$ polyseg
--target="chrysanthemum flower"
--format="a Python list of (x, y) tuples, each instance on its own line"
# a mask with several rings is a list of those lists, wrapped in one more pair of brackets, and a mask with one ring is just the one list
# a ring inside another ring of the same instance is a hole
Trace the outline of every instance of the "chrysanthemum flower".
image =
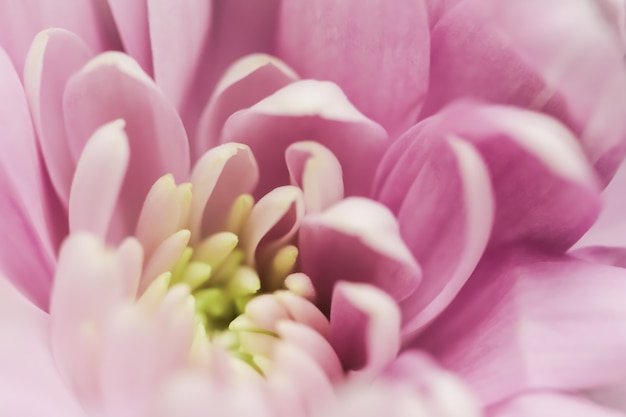
[(594, 223), (602, 205), (602, 188), (614, 174), (626, 151), (624, 43), (625, 4), (618, 1), (565, 0), (493, 1), (486, 0), (426, 1), (218, 1), (76, 2), (53, 5), (43, 1), (0, 3), (0, 182), (3, 243), (0, 249), (0, 411), (9, 415), (116, 416), (308, 416), (381, 415), (440, 417), (578, 415), (612, 416), (599, 395), (626, 380), (625, 270), (568, 251)]

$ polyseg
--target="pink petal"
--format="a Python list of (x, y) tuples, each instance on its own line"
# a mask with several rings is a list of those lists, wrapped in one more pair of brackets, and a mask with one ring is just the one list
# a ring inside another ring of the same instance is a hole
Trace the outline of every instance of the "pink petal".
[(626, 380), (622, 380), (616, 384), (591, 390), (586, 393), (595, 403), (600, 404), (605, 407), (620, 411), (623, 413), (619, 416), (626, 414)]
[(38, 32), (44, 29), (53, 27), (64, 28), (74, 33), (84, 40), (96, 52), (120, 48), (119, 39), (113, 23), (109, 9), (103, 1), (95, 0), (71, 0), (60, 3), (52, 3), (46, 0), (26, 0), (24, 1), (6, 1), (0, 3), (0, 26), (2, 30), (0, 34), (0, 42), (11, 58), (17, 70), (21, 74), (23, 69), (24, 61), (32, 40)]
[(622, 269), (579, 261), (569, 258), (553, 258), (535, 255), (493, 253), (481, 263), (472, 277), (447, 310), (420, 337), (415, 344), (432, 352), (439, 358), (444, 366), (460, 374), (484, 403), (494, 403), (524, 389), (553, 389), (573, 391), (603, 386), (620, 381), (626, 374), (623, 353), (626, 346), (626, 333), (623, 325), (626, 315), (622, 295), (626, 287), (626, 272)]
[(93, 55), (82, 39), (70, 32), (60, 29), (50, 29), (39, 33), (33, 42), (27, 56), (24, 73), (24, 83), (41, 149), (51, 181), (64, 208), (68, 206), (70, 189), (76, 162), (71, 158), (63, 116), (63, 93), (68, 79), (82, 68)]
[(448, 102), (462, 96), (478, 97), (492, 101), (540, 110), (557, 117), (579, 136), (585, 152), (605, 181), (609, 180), (625, 154), (621, 144), (626, 134), (626, 107), (622, 99), (626, 91), (626, 77), (623, 71), (623, 49), (592, 2), (559, 0), (518, 2), (514, 0), (495, 1), (490, 4), (477, 0), (463, 2), (443, 18), (433, 30), (431, 87), (422, 117), (438, 110)]
[(147, 0), (150, 38), (152, 48), (154, 69), (154, 78), (157, 84), (169, 100), (179, 111), (184, 122), (193, 126), (208, 98), (208, 92), (199, 95), (198, 84), (204, 79), (206, 70), (212, 63), (209, 59), (209, 37), (210, 33), (213, 2), (204, 0)]
[(222, 140), (243, 143), (249, 145), (258, 161), (260, 170), (263, 174), (256, 191), (257, 195), (263, 195), (276, 186), (289, 184), (289, 174), (283, 161), (285, 149), (291, 144), (305, 139), (319, 142), (333, 152), (341, 164), (343, 170), (346, 195), (368, 195), (373, 177), (373, 170), (387, 146), (387, 135), (382, 127), (366, 118), (351, 105), (338, 87), (331, 83), (307, 80), (290, 84), (248, 109), (237, 112), (228, 119), (222, 132)]
[[(128, 173), (119, 198), (123, 203), (123, 217), (126, 221), (126, 235), (130, 234), (134, 227), (145, 197), (153, 183), (164, 174), (171, 173), (179, 183), (187, 178), (189, 171), (188, 144), (183, 126), (175, 110), (166, 100), (149, 78), (132, 59), (125, 55), (111, 52), (96, 57), (79, 72), (70, 79), (65, 92), (64, 103), (65, 118), (71, 153), (76, 160), (87, 140), (97, 128), (106, 123), (119, 118), (124, 119), (130, 147), (130, 160)], [(124, 234), (115, 236), (118, 242)]]
[(401, 238), (396, 219), (384, 206), (363, 198), (350, 198), (342, 201), (321, 214), (306, 217), (300, 230), (299, 237), (300, 259), (302, 271), (310, 277), (316, 289), (317, 304), (325, 312), (330, 306), (332, 292), (336, 282), (341, 280), (373, 284), (389, 294), (397, 301), (403, 300), (416, 290), (421, 278), (421, 272), (419, 267)]
[[(469, 277), (481, 257), (490, 236), (494, 212), (494, 203), (487, 170), (476, 149), (465, 142), (455, 138), (439, 143), (408, 191), (397, 216), (401, 234), (416, 260), (422, 265), (424, 278), (419, 288), (401, 304), (403, 315), (403, 337), (409, 338), (433, 320), (452, 300)], [(388, 187), (394, 187), (393, 178)], [(401, 173), (401, 165), (396, 170)]]
[(287, 148), (285, 157), (292, 184), (300, 187), (303, 191), (306, 210), (310, 214), (322, 212), (341, 200), (343, 196), (343, 175), (340, 163), (328, 149), (315, 142), (297, 142)]
[(557, 416), (580, 417), (623, 417), (624, 414), (601, 407), (585, 399), (571, 395), (546, 392), (538, 392), (536, 393), (524, 394), (514, 397), (495, 407), (486, 414), (490, 417), (550, 417)]
[(311, 2), (286, 2), (282, 5), (278, 39), (279, 56), (294, 66), (297, 72), (306, 78), (327, 79), (340, 85), (350, 99), (364, 114), (382, 124), (394, 138), (414, 123), (421, 108), (427, 87), (429, 59), (429, 38), (427, 9), (423, 0), (410, 0), (390, 3), (377, 1), (341, 1), (326, 0)]
[(120, 310), (111, 323), (102, 345), (101, 381), (104, 402), (110, 415), (143, 415), (157, 399), (157, 395), (169, 378), (186, 366), (193, 335), (194, 312), (188, 289), (181, 286), (170, 290), (156, 312), (144, 311), (137, 307)]
[(396, 357), (400, 347), (400, 325), (401, 321), (400, 312), (394, 300), (385, 293), (375, 287), (365, 284), (357, 284), (345, 282), (338, 282), (334, 289), (332, 303), (330, 311), (331, 342), (341, 361), (345, 370), (357, 371), (360, 376), (368, 378), (376, 375)]
[(105, 248), (99, 240), (93, 236), (85, 234), (70, 235), (62, 246), (55, 278), (55, 284), (51, 299), (51, 323), (52, 349), (59, 368), (66, 380), (74, 389), (85, 404), (92, 406), (100, 401), (100, 384), (97, 370), (105, 322), (116, 308), (133, 300), (137, 294), (142, 262), (142, 249), (136, 240), (127, 240), (115, 251)]
[(298, 78), (296, 74), (283, 62), (270, 56), (261, 54), (253, 54), (240, 59), (229, 67), (217, 85), (210, 100), (204, 109), (199, 122), (196, 137), (192, 144), (192, 149), (195, 161), (203, 152), (219, 144), (222, 129), (225, 122), (230, 115), (237, 111), (248, 107), (252, 105)]
[(152, 49), (150, 44), (148, 18), (148, 2), (144, 0), (140, 1), (112, 0), (107, 0), (120, 37), (123, 49), (135, 59), (141, 66), (146, 73), (152, 75), (153, 71)]
[(87, 143), (77, 164), (69, 199), (69, 220), (70, 234), (78, 231), (91, 232), (104, 241), (113, 233), (118, 236), (124, 236), (125, 232), (123, 219), (113, 219), (123, 181), (128, 167), (129, 153), (128, 139), (124, 131), (124, 120), (116, 120), (105, 125), (95, 131), (91, 138)]
[(250, 193), (254, 188), (258, 180), (259, 172), (255, 158), (248, 146), (235, 143), (230, 143), (213, 148), (204, 154), (197, 162), (191, 174), (191, 181), (193, 189), (189, 226), (194, 242), (201, 237), (223, 230), (233, 204), (240, 195)]
[(2, 150), (0, 154), (0, 211), (2, 215), (0, 219), (0, 232), (2, 236), (0, 255), (2, 272), (43, 309), (48, 308), (50, 286), (55, 260), (54, 252), (53, 229), (47, 224), (53, 220), (49, 210), (53, 196), (48, 187), (32, 129), (32, 125), (23, 89), (7, 55), (0, 48), (0, 129), (0, 142)]
[(76, 416), (83, 415), (78, 406), (74, 401), (60, 377), (50, 351), (49, 329), (50, 321), (48, 315), (31, 303), (8, 282), (5, 277), (0, 277), (0, 341), (0, 367), (3, 371), (0, 375), (0, 414), (10, 416), (36, 416), (43, 415), (55, 417)]

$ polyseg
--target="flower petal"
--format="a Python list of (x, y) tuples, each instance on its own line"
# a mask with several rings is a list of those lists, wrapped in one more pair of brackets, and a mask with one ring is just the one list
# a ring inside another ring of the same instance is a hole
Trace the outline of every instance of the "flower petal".
[(109, 6), (119, 34), (124, 51), (131, 55), (141, 66), (146, 73), (152, 75), (153, 69), (152, 51), (149, 36), (148, 13), (148, 8), (147, 1), (136, 1), (130, 2), (123, 0), (107, 0)]
[(117, 206), (121, 187), (128, 167), (129, 153), (128, 139), (124, 131), (124, 120), (116, 120), (105, 125), (95, 131), (91, 138), (87, 143), (77, 164), (69, 198), (69, 221), (70, 233), (80, 231), (93, 233), (104, 241), (113, 233), (118, 236), (124, 236), (124, 220), (118, 218), (114, 220), (114, 213)]
[(273, 57), (262, 54), (252, 54), (237, 61), (228, 68), (217, 85), (210, 100), (204, 109), (199, 122), (195, 140), (191, 143), (195, 161), (204, 152), (219, 144), (223, 126), (228, 117), (235, 112), (248, 107), (252, 105), (298, 78), (291, 68), (281, 61)]
[(174, 108), (168, 103), (149, 78), (132, 59), (125, 55), (110, 51), (95, 58), (69, 80), (63, 102), (71, 154), (77, 159), (87, 140), (98, 127), (115, 119), (124, 119), (130, 147), (130, 160), (128, 174), (122, 188), (120, 201), (124, 201), (124, 217), (127, 221), (126, 226), (126, 235), (131, 234), (145, 197), (153, 183), (164, 174), (171, 173), (179, 183), (186, 180), (189, 172), (189, 159), (187, 138), (182, 124)]
[(286, 2), (282, 5), (278, 41), (279, 55), (292, 64), (298, 73), (307, 78), (327, 79), (340, 85), (350, 99), (364, 114), (382, 124), (394, 138), (414, 123), (420, 110), (427, 88), (429, 57), (429, 38), (427, 8), (424, 1), (404, 0), (391, 3), (376, 1), (341, 1), (325, 0), (312, 2)]
[(53, 229), (48, 224), (51, 220), (50, 204), (53, 191), (49, 190), (38, 152), (24, 91), (8, 57), (0, 47), (0, 128), (0, 142), (2, 150), (0, 154), (0, 210), (0, 232), (2, 236), (0, 249), (1, 271), (42, 308), (48, 309), (50, 285), (55, 261), (54, 252)]
[(495, 252), (482, 261), (472, 277), (450, 306), (414, 343), (435, 354), (444, 366), (460, 374), (470, 385), (484, 403), (494, 403), (524, 389), (552, 389), (573, 391), (603, 386), (622, 380), (626, 375), (623, 353), (626, 346), (626, 308), (621, 297), (626, 288), (626, 270), (562, 257), (558, 258), (519, 253), (506, 254)]
[(312, 80), (304, 80), (290, 84), (248, 109), (237, 112), (227, 120), (222, 133), (222, 141), (239, 142), (249, 145), (258, 161), (260, 170), (264, 173), (257, 188), (256, 195), (263, 195), (276, 186), (289, 184), (289, 174), (283, 161), (285, 149), (291, 144), (304, 139), (317, 141), (329, 149), (338, 158), (343, 170), (346, 195), (368, 195), (373, 177), (373, 167), (377, 165), (387, 145), (387, 135), (382, 127), (368, 119), (349, 103), (339, 88), (331, 83)]
[(495, 407), (487, 413), (488, 417), (526, 417), (528, 416), (539, 417), (566, 416), (571, 417), (623, 417), (623, 414), (612, 410), (601, 407), (587, 400), (576, 396), (547, 392), (538, 392), (536, 393), (524, 394), (516, 396)]
[(64, 28), (76, 34), (86, 42), (96, 52), (120, 48), (119, 39), (112, 20), (110, 12), (104, 1), (97, 1), (69, 0), (62, 3), (54, 4), (46, 0), (27, 0), (25, 1), (8, 1), (0, 3), (0, 43), (11, 58), (17, 70), (21, 75), (26, 56), (32, 40), (39, 31), (52, 27)]
[(150, 38), (152, 49), (154, 69), (154, 79), (167, 98), (174, 104), (185, 123), (191, 122), (188, 128), (194, 125), (208, 97), (208, 93), (199, 94), (198, 86), (204, 76), (205, 69), (211, 65), (209, 58), (209, 40), (213, 2), (204, 0), (147, 0)]
[(49, 347), (49, 316), (26, 299), (4, 277), (0, 277), (0, 345), (0, 367), (3, 371), (0, 375), (0, 414), (22, 416), (45, 415), (54, 417), (83, 415), (79, 407), (71, 397), (59, 375)]
[(24, 84), (40, 146), (52, 183), (63, 207), (67, 209), (71, 184), (75, 167), (75, 162), (70, 153), (63, 117), (63, 95), (66, 84), (70, 77), (81, 69), (93, 55), (83, 40), (72, 33), (61, 29), (49, 29), (37, 34), (29, 50), (25, 65), (24, 76)]
[(400, 325), (401, 321), (400, 312), (394, 300), (385, 293), (372, 285), (343, 282), (338, 282), (334, 289), (330, 312), (331, 342), (341, 361), (345, 370), (356, 371), (361, 377), (370, 378), (376, 375), (396, 357), (400, 347)]
[(373, 284), (389, 294), (397, 301), (407, 298), (419, 286), (422, 272), (400, 237), (397, 221), (385, 207), (370, 200), (355, 197), (344, 200), (321, 214), (309, 216), (305, 218), (299, 234), (299, 243), (302, 271), (310, 277), (316, 289), (317, 303), (324, 312), (330, 307), (331, 295), (336, 282), (341, 280)]

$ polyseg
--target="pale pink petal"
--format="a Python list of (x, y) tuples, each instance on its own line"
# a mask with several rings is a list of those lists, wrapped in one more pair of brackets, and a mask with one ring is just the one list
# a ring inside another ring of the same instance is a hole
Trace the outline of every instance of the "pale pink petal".
[(71, 417), (83, 415), (59, 375), (50, 350), (49, 316), (25, 298), (4, 277), (0, 277), (0, 338), (0, 370), (0, 414), (8, 416), (32, 416)]
[(147, 0), (150, 39), (152, 48), (154, 71), (154, 79), (167, 98), (174, 104), (186, 125), (193, 126), (208, 98), (208, 94), (199, 94), (198, 83), (205, 75), (206, 69), (212, 65), (209, 54), (209, 39), (213, 5), (213, 1), (201, 0)]
[(343, 175), (340, 163), (328, 149), (315, 142), (297, 142), (287, 148), (285, 157), (292, 184), (300, 187), (303, 191), (306, 211), (310, 214), (322, 212), (343, 198)]
[(125, 51), (132, 56), (141, 66), (145, 72), (151, 75), (153, 74), (153, 64), (152, 51), (149, 34), (148, 11), (147, 0), (126, 1), (128, 0), (107, 0), (123, 46)]
[(103, 400), (110, 415), (143, 415), (157, 399), (158, 392), (172, 375), (186, 366), (193, 335), (194, 312), (192, 300), (186, 287), (181, 286), (170, 290), (156, 311), (144, 311), (139, 307), (129, 307), (117, 313), (104, 336), (100, 369)]
[[(490, 236), (494, 212), (494, 203), (487, 170), (476, 149), (462, 140), (452, 138), (440, 142), (408, 190), (398, 214), (398, 221), (402, 237), (423, 270), (423, 279), (420, 287), (401, 303), (403, 314), (403, 335), (407, 339), (419, 331), (438, 315), (455, 296), (468, 278), (481, 257)], [(394, 187), (392, 179), (388, 187)]]
[(204, 154), (197, 162), (191, 174), (191, 181), (193, 190), (189, 225), (194, 241), (201, 237), (223, 230), (231, 208), (235, 201), (240, 195), (250, 193), (254, 188), (258, 180), (259, 172), (255, 158), (248, 146), (235, 143), (230, 143), (213, 148)]
[(456, 372), (465, 379), (483, 402), (494, 403), (524, 389), (556, 389), (572, 391), (604, 386), (622, 380), (626, 374), (623, 353), (626, 348), (626, 308), (622, 296), (626, 290), (626, 270), (562, 257), (557, 258), (519, 253), (509, 256), (505, 253), (497, 252), (483, 260), (472, 277), (447, 310), (418, 339), (415, 344), (435, 354), (444, 366)]
[(130, 160), (128, 173), (122, 189), (120, 199), (123, 203), (120, 208), (122, 218), (125, 219), (126, 233), (115, 236), (114, 242), (131, 233), (134, 228), (144, 199), (153, 183), (164, 174), (171, 173), (177, 182), (185, 181), (189, 173), (189, 159), (187, 138), (182, 124), (174, 108), (169, 104), (150, 79), (130, 57), (119, 53), (109, 52), (98, 56), (91, 61), (78, 73), (73, 76), (68, 83), (64, 97), (64, 113), (71, 153), (76, 160), (89, 138), (102, 124), (121, 118), (125, 121), (130, 148)]
[(427, 88), (429, 60), (429, 37), (427, 9), (424, 0), (406, 0), (390, 2), (372, 1), (341, 1), (326, 0), (310, 2), (283, 2), (278, 37), (279, 56), (292, 65), (298, 73), (307, 78), (326, 79), (338, 83), (353, 103), (367, 116), (382, 124), (394, 138), (414, 123), (420, 111)]
[(309, 301), (288, 291), (278, 291), (274, 293), (276, 298), (287, 311), (291, 319), (294, 321), (308, 326), (326, 338), (329, 339), (330, 329), (329, 324), (327, 319), (317, 306)]
[(626, 379), (612, 385), (591, 390), (585, 393), (590, 398), (596, 403), (612, 409), (621, 411), (620, 416), (626, 415)]
[(356, 371), (361, 377), (371, 378), (379, 373), (383, 369), (397, 356), (400, 346), (400, 326), (401, 322), (400, 311), (395, 301), (384, 292), (371, 285), (342, 282), (338, 282), (334, 289), (330, 312), (331, 342), (345, 370)]
[(180, 259), (189, 242), (191, 235), (189, 230), (183, 229), (173, 234), (164, 240), (156, 248), (147, 260), (145, 264), (139, 288), (139, 294), (143, 293), (150, 283), (159, 276), (164, 273), (172, 270)]
[(262, 262), (261, 257), (265, 257), (267, 250), (271, 253), (290, 242), (297, 232), (304, 215), (304, 203), (302, 193), (299, 188), (291, 186), (282, 186), (271, 191), (258, 201), (252, 210), (241, 235), (242, 244), (248, 264), (253, 265), (257, 262)]
[(622, 0), (596, 0), (596, 3), (607, 20), (613, 27), (616, 36), (626, 53), (626, 1)]
[(387, 292), (397, 301), (405, 299), (418, 288), (421, 277), (421, 270), (401, 238), (397, 222), (392, 213), (380, 204), (363, 198), (353, 197), (342, 201), (321, 214), (308, 216), (304, 220), (299, 235), (300, 260), (302, 271), (310, 277), (316, 289), (316, 303), (324, 311), (328, 311), (335, 282), (342, 280), (372, 284)]
[(75, 163), (70, 153), (63, 117), (63, 93), (68, 79), (82, 68), (93, 55), (83, 40), (72, 33), (61, 29), (48, 29), (38, 34), (29, 50), (24, 69), (24, 84), (43, 156), (51, 181), (64, 208), (68, 207), (70, 188), (75, 167)]
[(45, 0), (27, 0), (21, 1), (9, 0), (0, 2), (0, 43), (10, 56), (17, 70), (21, 75), (26, 55), (31, 43), (38, 32), (47, 28), (55, 27), (67, 29), (80, 37), (96, 52), (120, 48), (120, 42), (112, 20), (110, 11), (105, 3), (100, 0), (72, 0), (60, 2), (52, 2)]
[(202, 153), (219, 144), (223, 125), (229, 116), (237, 111), (251, 106), (262, 99), (290, 83), (298, 79), (297, 75), (283, 62), (271, 56), (260, 54), (252, 54), (237, 61), (228, 68), (213, 92), (212, 96), (202, 113), (198, 126), (195, 139), (192, 143), (193, 160), (197, 160)]
[(39, 155), (26, 100), (20, 81), (7, 55), (0, 47), (0, 124), (0, 142), (2, 150), (0, 154), (0, 209), (2, 215), (0, 219), (0, 230), (2, 241), (0, 253), (1, 271), (42, 308), (47, 309), (49, 300), (49, 294), (54, 265), (54, 249), (53, 230), (47, 225), (51, 219), (49, 196), (54, 198), (53, 192), (49, 192)]
[(522, 394), (505, 401), (489, 410), (486, 416), (493, 417), (552, 417), (556, 416), (579, 417), (624, 417), (623, 413), (618, 412), (599, 406), (588, 400), (572, 395), (549, 392), (538, 392), (534, 393)]
[(61, 249), (51, 301), (51, 333), (53, 353), (61, 373), (86, 405), (94, 406), (100, 399), (100, 386), (97, 369), (103, 334), (104, 323), (114, 309), (133, 300), (137, 293), (142, 261), (142, 248), (136, 240), (127, 240), (115, 251), (105, 248), (99, 240), (93, 236), (85, 234), (75, 234), (67, 238)]
[(250, 146), (259, 164), (260, 171), (264, 173), (257, 188), (256, 195), (261, 196), (274, 187), (289, 183), (289, 174), (284, 161), (284, 152), (289, 145), (304, 139), (319, 142), (327, 148), (338, 158), (343, 170), (346, 195), (369, 195), (374, 170), (387, 146), (388, 138), (383, 128), (365, 117), (349, 102), (339, 88), (331, 83), (312, 80), (303, 80), (286, 86), (248, 109), (237, 112), (226, 121), (222, 134), (222, 141), (243, 143)]
[(117, 120), (107, 124), (96, 130), (86, 145), (77, 164), (71, 188), (69, 199), (69, 226), (71, 234), (78, 231), (91, 232), (104, 241), (113, 233), (117, 235), (123, 235), (125, 231), (123, 228), (124, 224), (121, 219), (113, 219), (123, 181), (128, 167), (129, 153), (128, 139), (124, 131), (124, 120)]

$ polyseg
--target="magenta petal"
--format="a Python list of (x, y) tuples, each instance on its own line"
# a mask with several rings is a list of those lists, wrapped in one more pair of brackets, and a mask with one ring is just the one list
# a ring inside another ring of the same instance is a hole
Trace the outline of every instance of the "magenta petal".
[(286, 2), (282, 4), (278, 40), (279, 55), (292, 65), (305, 78), (327, 79), (340, 85), (351, 101), (369, 117), (380, 123), (395, 137), (414, 123), (421, 108), (427, 87), (429, 59), (429, 37), (427, 9), (423, 0), (404, 0), (391, 3), (376, 1), (326, 1)]
[(574, 417), (623, 417), (624, 414), (599, 406), (586, 399), (570, 395), (547, 392), (539, 392), (535, 393), (523, 394), (507, 400), (497, 406), (493, 407), (486, 415), (490, 417), (549, 417), (561, 416)]
[(400, 312), (394, 300), (376, 287), (370, 285), (339, 282), (334, 288), (330, 316), (331, 335), (330, 340), (345, 370), (358, 371), (359, 374), (371, 377), (376, 375), (396, 357), (400, 347)]
[(0, 2), (0, 26), (2, 30), (0, 34), (0, 43), (11, 58), (18, 72), (22, 73), (25, 58), (31, 43), (36, 34), (44, 29), (54, 27), (66, 29), (76, 34), (81, 38), (95, 51), (99, 52), (114, 49), (119, 49), (119, 39), (112, 20), (110, 12), (105, 2), (99, 1), (70, 0), (59, 3), (52, 3), (46, 0), (26, 0), (24, 1), (6, 1)]
[(213, 64), (208, 60), (209, 40), (213, 2), (204, 0), (147, 0), (148, 8), (149, 28), (154, 67), (154, 77), (158, 86), (179, 111), (184, 122), (194, 124), (207, 100), (209, 94), (201, 95), (197, 87), (200, 78), (206, 77), (203, 70)]
[(364, 198), (348, 198), (320, 214), (305, 217), (299, 235), (300, 260), (303, 272), (309, 275), (316, 289), (317, 303), (324, 311), (328, 309), (334, 285), (341, 280), (373, 284), (389, 294), (397, 301), (405, 299), (418, 288), (421, 276), (420, 268), (402, 240), (396, 219), (384, 206)]
[(164, 174), (171, 173), (178, 182), (186, 180), (189, 173), (189, 159), (187, 138), (182, 124), (175, 110), (166, 100), (150, 79), (129, 56), (113, 52), (97, 56), (79, 72), (70, 79), (65, 92), (64, 101), (65, 118), (71, 153), (77, 159), (85, 144), (94, 131), (105, 123), (118, 119), (124, 119), (130, 147), (130, 160), (128, 174), (122, 190), (120, 200), (124, 202), (124, 217), (127, 222), (125, 230), (129, 233), (133, 230), (144, 199), (153, 183)]
[(49, 329), (50, 323), (49, 316), (27, 300), (4, 277), (0, 278), (0, 350), (0, 414), (8, 416), (35, 416), (68, 417), (82, 415), (59, 375), (49, 347)]
[(303, 139), (319, 142), (330, 150), (340, 162), (343, 170), (346, 195), (369, 195), (374, 170), (387, 146), (387, 135), (382, 127), (368, 119), (349, 103), (339, 88), (332, 83), (309, 80), (304, 80), (290, 84), (248, 109), (237, 112), (227, 120), (222, 133), (222, 140), (243, 143), (249, 145), (253, 152), (263, 173), (256, 194), (260, 196), (277, 186), (290, 183), (288, 170), (284, 162), (284, 153), (288, 146)]
[(193, 160), (197, 160), (203, 152), (219, 144), (223, 126), (228, 117), (235, 112), (248, 107), (252, 105), (298, 78), (296, 74), (285, 64), (277, 59), (267, 55), (255, 54), (241, 59), (228, 68), (215, 89), (211, 98), (204, 109), (199, 121), (195, 139), (192, 143)]
[(70, 32), (60, 29), (49, 29), (38, 34), (29, 51), (24, 70), (24, 83), (41, 149), (51, 181), (64, 208), (68, 208), (69, 192), (75, 166), (75, 161), (71, 158), (63, 117), (63, 95), (68, 79), (82, 68), (93, 55), (82, 39)]
[(0, 48), (0, 138), (1, 150), (0, 157), (0, 210), (0, 232), (2, 239), (0, 254), (2, 272), (42, 308), (47, 309), (54, 259), (53, 244), (50, 230), (47, 223), (51, 215), (48, 210), (49, 201), (47, 197), (53, 195), (46, 182), (45, 172), (42, 168), (26, 100), (20, 81), (4, 51)]
[(470, 385), (484, 403), (494, 403), (524, 389), (554, 389), (572, 391), (598, 387), (621, 381), (626, 373), (623, 353), (626, 348), (626, 332), (623, 325), (626, 319), (626, 308), (622, 295), (626, 289), (626, 270), (618, 268), (589, 263), (564, 257), (555, 258), (533, 255), (506, 256), (502, 253), (494, 253), (481, 263), (472, 277), (447, 310), (420, 337), (415, 344), (435, 354), (444, 366), (460, 374)]
[[(398, 220), (402, 237), (423, 269), (423, 282), (417, 290), (401, 303), (404, 318), (403, 335), (407, 338), (422, 329), (442, 311), (454, 297), (471, 274), (486, 247), (491, 231), (494, 214), (494, 202), (487, 170), (476, 149), (464, 141), (453, 139), (434, 148), (431, 156), (408, 191), (398, 214)], [(395, 186), (392, 181), (388, 187)]]

